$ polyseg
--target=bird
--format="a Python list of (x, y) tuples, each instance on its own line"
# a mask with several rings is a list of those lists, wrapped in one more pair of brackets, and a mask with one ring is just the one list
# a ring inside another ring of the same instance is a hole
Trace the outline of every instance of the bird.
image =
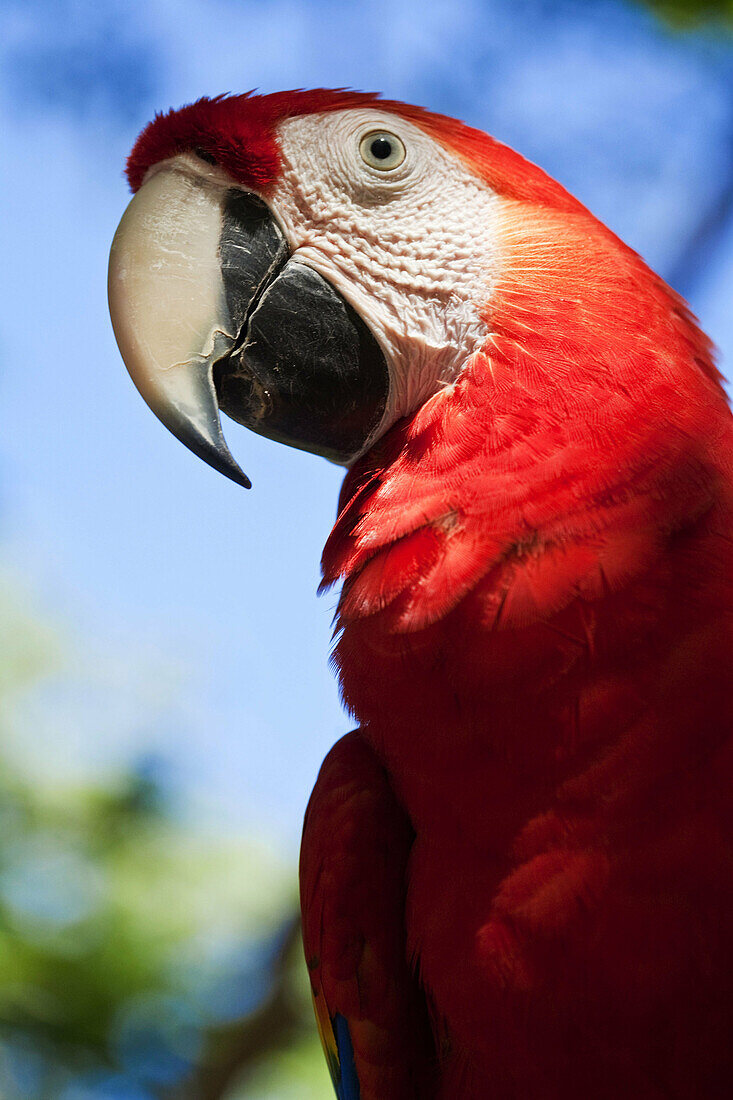
[(119, 348), (134, 382), (158, 418), (204, 461), (246, 488), (251, 483), (225, 445), (220, 412), (273, 440), (323, 456), (346, 467), (336, 520), (322, 557), (323, 588), (339, 585), (333, 657), (344, 705), (358, 724), (329, 750), (305, 814), (300, 870), (303, 941), (317, 1021), (338, 1100), (708, 1100), (733, 1094), (733, 559), (733, 421), (711, 346), (683, 299), (545, 171), (481, 130), (421, 108), (346, 88), (210, 97), (158, 115), (143, 129), (126, 163), (133, 195), (111, 247), (109, 305)]

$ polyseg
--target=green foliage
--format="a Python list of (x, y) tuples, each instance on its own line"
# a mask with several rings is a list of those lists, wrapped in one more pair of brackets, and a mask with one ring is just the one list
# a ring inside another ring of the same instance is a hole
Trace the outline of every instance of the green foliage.
[[(265, 845), (243, 837), (216, 836), (181, 820), (159, 767), (143, 760), (108, 780), (67, 787), (40, 783), (0, 750), (0, 1095), (3, 1100), (143, 1100), (172, 1093), (206, 1061), (222, 1028), (234, 1034), (250, 1025), (270, 996), (282, 927), (294, 911), (295, 872), (279, 864)], [(235, 1059), (221, 1088), (207, 1096), (224, 1096), (232, 1083), (231, 1099), (329, 1095), (305, 989), (301, 950), (291, 949), (278, 977), (289, 1027), (280, 1030), (277, 1016), (261, 1049), (250, 1044), (244, 1064)], [(58, 666), (59, 643), (53, 635), (0, 595), (0, 735), (13, 725), (13, 701), (42, 683), (45, 671)], [(282, 1045), (296, 1043), (282, 1060)]]
[(727, 26), (733, 26), (733, 0), (642, 0), (660, 16), (674, 26), (681, 28), (687, 28), (708, 23), (718, 24), (722, 27)]
[(320, 1046), (308, 1036), (283, 1049), (277, 1056), (264, 1060), (254, 1068), (239, 1088), (235, 1087), (227, 1096), (226, 1100), (286, 1100), (328, 1100), (332, 1095), (332, 1088)]

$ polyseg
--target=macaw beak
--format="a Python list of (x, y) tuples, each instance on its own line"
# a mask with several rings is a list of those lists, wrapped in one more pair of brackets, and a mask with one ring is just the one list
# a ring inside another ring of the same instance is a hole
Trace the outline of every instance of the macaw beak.
[(130, 202), (112, 243), (109, 271), (109, 305), (116, 341), (135, 385), (153, 412), (180, 441), (216, 470), (249, 489), (251, 483), (231, 455), (223, 435), (219, 409), (263, 435), (344, 463), (360, 452), (382, 419), (389, 386), (388, 368), (375, 339), (355, 312), (320, 275), (292, 258), (282, 232), (262, 199), (192, 170), (186, 158), (176, 158), (152, 173)]

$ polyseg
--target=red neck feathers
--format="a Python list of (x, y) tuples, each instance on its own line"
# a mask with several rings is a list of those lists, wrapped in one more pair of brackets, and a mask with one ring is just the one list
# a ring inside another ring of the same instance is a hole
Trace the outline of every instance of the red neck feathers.
[[(486, 308), (487, 340), (455, 384), (436, 393), (412, 418), (397, 425), (345, 478), (338, 520), (323, 555), (324, 586), (344, 580), (336, 622), (342, 633), (335, 652), (344, 697), (389, 765), (413, 817), (420, 818), (423, 798), (433, 821), (436, 792), (470, 802), (470, 793), (451, 789), (451, 775), (465, 787), (464, 747), (481, 778), (481, 797), (487, 805), (517, 809), (519, 816), (564, 784), (594, 782), (595, 800), (617, 788), (630, 753), (660, 774), (658, 737), (668, 744), (661, 754), (673, 769), (682, 765), (702, 724), (712, 738), (730, 704), (720, 615), (731, 606), (730, 536), (733, 493), (732, 421), (706, 341), (680, 299), (629, 250), (579, 206), (559, 211), (508, 199), (502, 242), (503, 273)], [(449, 812), (459, 823), (461, 805)]]

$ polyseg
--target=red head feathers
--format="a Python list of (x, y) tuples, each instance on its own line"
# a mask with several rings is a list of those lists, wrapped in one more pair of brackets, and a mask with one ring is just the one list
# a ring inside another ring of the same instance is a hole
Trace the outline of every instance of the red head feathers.
[(455, 119), (397, 101), (382, 99), (379, 95), (343, 89), (301, 89), (261, 95), (250, 93), (202, 98), (189, 105), (157, 115), (140, 134), (127, 161), (127, 176), (133, 192), (138, 189), (149, 166), (196, 147), (217, 160), (232, 177), (244, 186), (266, 195), (277, 178), (280, 162), (275, 130), (278, 123), (294, 116), (331, 112), (356, 107), (372, 107), (398, 115), (418, 126), (463, 159), (498, 193), (507, 197), (549, 206), (558, 210), (578, 210), (582, 205), (541, 169), (490, 136)]

